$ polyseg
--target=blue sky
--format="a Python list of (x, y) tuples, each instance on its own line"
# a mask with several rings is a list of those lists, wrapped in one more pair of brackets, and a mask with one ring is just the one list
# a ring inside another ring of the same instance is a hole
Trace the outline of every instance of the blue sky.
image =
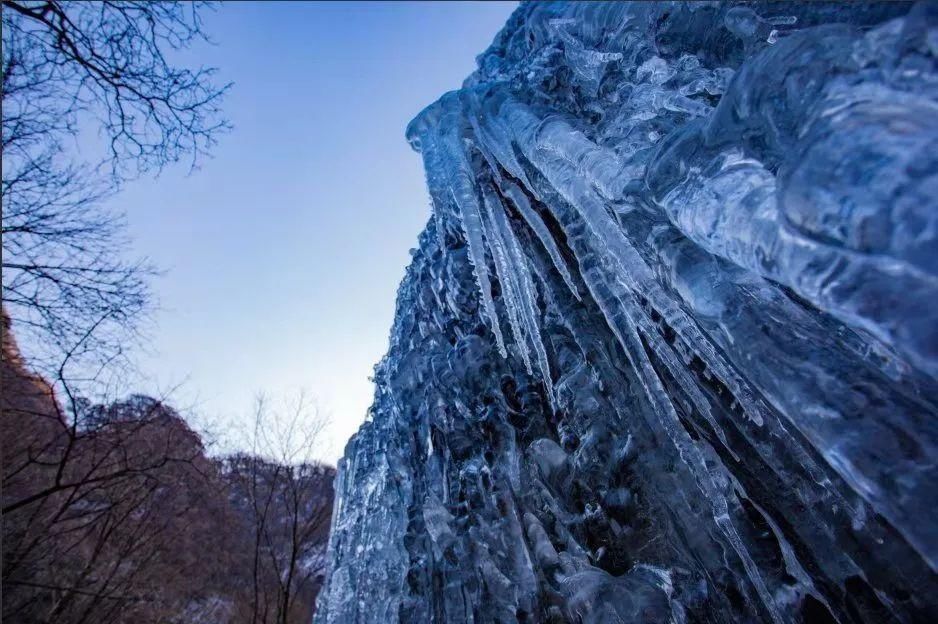
[(221, 68), (221, 79), (235, 82), (224, 111), (235, 127), (198, 171), (189, 177), (183, 165), (164, 171), (159, 178), (134, 181), (114, 201), (127, 212), (135, 250), (168, 271), (153, 284), (161, 307), (154, 316), (149, 352), (140, 357), (146, 392), (156, 392), (183, 383), (172, 398), (212, 422), (235, 425), (248, 417), (255, 392), (278, 396), (306, 388), (331, 415), (323, 458), (333, 462), (363, 419), (374, 390), (367, 378), (387, 347), (397, 288), (419, 233), (431, 212), (420, 159), (403, 138), (407, 121), (445, 92), (459, 87), (517, 3), (472, 2), (460, 3), (232, 3), (207, 16), (206, 29), (218, 45), (195, 49), (199, 62)]

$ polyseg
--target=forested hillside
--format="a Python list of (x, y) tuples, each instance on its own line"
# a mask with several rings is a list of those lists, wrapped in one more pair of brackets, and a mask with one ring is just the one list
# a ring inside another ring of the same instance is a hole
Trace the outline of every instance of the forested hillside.
[(201, 438), (170, 405), (139, 394), (107, 405), (94, 405), (74, 397), (69, 408), (42, 378), (28, 371), (4, 315), (2, 350), (2, 456), (3, 622), (31, 623), (72, 623), (308, 623), (324, 573), (325, 551), (332, 505), (333, 467), (312, 463), (285, 464), (249, 454), (220, 458), (208, 457)]

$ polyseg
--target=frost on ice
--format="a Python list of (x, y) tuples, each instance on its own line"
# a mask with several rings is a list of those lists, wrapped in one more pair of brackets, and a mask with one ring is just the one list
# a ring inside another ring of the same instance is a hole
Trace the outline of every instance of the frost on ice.
[(938, 469), (938, 14), (934, 4), (779, 4), (533, 3), (520, 6), (459, 91), (446, 94), (411, 122), (406, 136), (423, 159), (434, 210), (399, 293), (390, 351), (377, 368), (373, 416), (349, 444), (341, 468), (330, 549), (331, 571), (316, 622), (938, 622)]

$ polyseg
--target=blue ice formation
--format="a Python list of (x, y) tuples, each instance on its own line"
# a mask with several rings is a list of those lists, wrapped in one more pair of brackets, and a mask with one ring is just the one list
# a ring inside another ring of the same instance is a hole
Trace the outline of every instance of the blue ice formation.
[(938, 4), (707, 3), (529, 3), (518, 8), (463, 86), (425, 109), (407, 128), (407, 138), (423, 160), (434, 211), (401, 286), (389, 353), (376, 368), (375, 406), (341, 461), (327, 581), (316, 623), (609, 622), (938, 622), (938, 68)]

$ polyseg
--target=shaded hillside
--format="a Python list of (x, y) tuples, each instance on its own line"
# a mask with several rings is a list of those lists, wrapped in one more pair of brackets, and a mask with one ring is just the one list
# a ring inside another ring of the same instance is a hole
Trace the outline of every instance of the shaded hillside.
[[(135, 396), (103, 407), (78, 400), (75, 409), (65, 410), (44, 381), (28, 372), (4, 319), (0, 430), (2, 434), (3, 576), (3, 620), (27, 624), (96, 622), (171, 623), (307, 623), (312, 616), (331, 511), (333, 468), (320, 465), (281, 465), (245, 455), (218, 461), (207, 456), (201, 439), (170, 406), (149, 397)], [(254, 510), (263, 507), (262, 519)]]

